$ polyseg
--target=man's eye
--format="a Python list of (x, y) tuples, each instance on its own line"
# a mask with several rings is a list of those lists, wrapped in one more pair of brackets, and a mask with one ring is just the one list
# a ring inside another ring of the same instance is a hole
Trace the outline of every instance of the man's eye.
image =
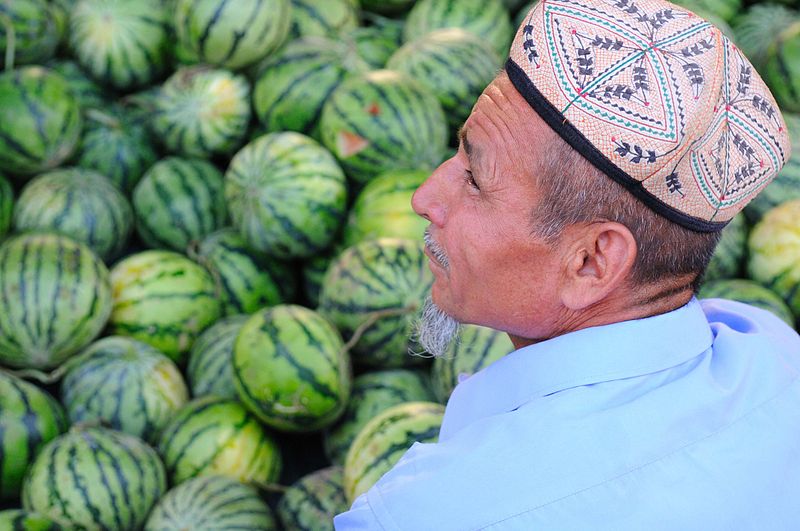
[(468, 170), (464, 170), (465, 176), (465, 180), (468, 185), (477, 190), (481, 190), (480, 189), (473, 177), (472, 171)]

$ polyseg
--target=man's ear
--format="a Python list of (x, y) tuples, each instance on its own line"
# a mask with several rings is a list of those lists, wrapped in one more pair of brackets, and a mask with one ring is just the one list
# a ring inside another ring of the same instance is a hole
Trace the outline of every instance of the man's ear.
[(573, 231), (570, 238), (572, 242), (565, 257), (565, 266), (560, 293), (562, 304), (573, 310), (581, 310), (600, 302), (626, 281), (637, 257), (637, 245), (634, 237), (628, 228), (620, 223), (605, 221), (582, 225), (577, 225), (566, 230)]

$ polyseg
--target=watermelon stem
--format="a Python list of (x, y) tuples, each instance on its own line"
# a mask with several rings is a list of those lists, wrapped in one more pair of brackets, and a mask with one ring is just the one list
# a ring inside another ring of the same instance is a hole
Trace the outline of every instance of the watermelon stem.
[(2, 14), (3, 23), (5, 27), (6, 37), (5, 69), (8, 72), (12, 71), (14, 67), (14, 60), (16, 40), (15, 30), (10, 16), (6, 14)]
[(86, 117), (94, 121), (113, 129), (120, 129), (120, 121), (116, 118), (106, 113), (94, 108), (90, 108), (85, 111)]
[(409, 314), (416, 311), (416, 307), (412, 305), (407, 307), (386, 309), (375, 311), (370, 313), (365, 321), (361, 323), (350, 338), (343, 347), (342, 352), (346, 354), (356, 345), (366, 331), (379, 320), (385, 317), (399, 316)]
[(78, 355), (71, 358), (57, 368), (50, 372), (47, 372), (36, 369), (6, 370), (15, 376), (28, 380), (34, 380), (45, 385), (49, 385), (57, 382), (61, 380), (65, 374), (75, 366), (79, 364), (83, 356)]
[(282, 494), (286, 492), (289, 488), (289, 487), (275, 483), (269, 483), (261, 482), (257, 480), (252, 479), (247, 481), (259, 490), (270, 493), (277, 493)]

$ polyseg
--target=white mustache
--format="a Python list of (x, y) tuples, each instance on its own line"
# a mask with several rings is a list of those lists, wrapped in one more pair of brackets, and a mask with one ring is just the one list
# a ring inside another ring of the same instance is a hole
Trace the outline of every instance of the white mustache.
[(423, 235), (423, 239), (426, 246), (434, 257), (445, 269), (449, 269), (449, 260), (444, 250), (435, 242), (430, 234), (430, 230), (426, 228)]

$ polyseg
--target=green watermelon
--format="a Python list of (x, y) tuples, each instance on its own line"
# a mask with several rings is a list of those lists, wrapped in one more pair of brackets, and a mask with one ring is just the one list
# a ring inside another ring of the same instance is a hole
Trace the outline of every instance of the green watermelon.
[(738, 16), (734, 21), (735, 42), (759, 72), (764, 72), (764, 67), (771, 53), (771, 48), (774, 42), (774, 38), (794, 22), (800, 19), (800, 12), (793, 9), (772, 3), (756, 3)]
[(197, 61), (230, 69), (239, 69), (257, 61), (279, 48), (288, 35), (291, 16), (291, 0), (238, 0), (234, 3), (226, 0), (175, 0), (173, 22), (178, 42), (190, 57), (195, 57)]
[(18, 499), (24, 474), (43, 445), (65, 431), (67, 425), (62, 407), (56, 400), (43, 390), (0, 369), (0, 502)]
[(220, 69), (216, 69), (205, 66), (194, 66), (179, 68), (163, 85), (155, 102), (156, 110), (151, 123), (153, 130), (168, 151), (184, 156), (199, 157), (210, 157), (215, 154), (227, 154), (236, 149), (245, 136), (250, 117), (250, 87), (245, 77)]
[(215, 531), (237, 530), (244, 531), (272, 531), (276, 529), (275, 519), (270, 508), (253, 488), (225, 476), (204, 476), (188, 480), (171, 489), (155, 506), (144, 527), (144, 531), (171, 531), (192, 530)]
[(152, 248), (162, 248), (185, 252), (188, 246), (225, 225), (227, 218), (225, 203), (222, 199), (223, 189), (223, 175), (214, 165), (205, 160), (168, 157), (161, 160), (147, 170), (133, 190), (132, 201), (135, 213), (137, 230), (143, 241)]
[(136, 437), (104, 428), (73, 428), (69, 432), (51, 441), (42, 449), (25, 478), (22, 490), (22, 498), (24, 507), (65, 523), (72, 529), (112, 529), (121, 531), (141, 529), (151, 509), (166, 490), (164, 466), (153, 449)]
[(224, 316), (239, 313), (250, 314), (263, 307), (278, 304), (293, 299), (297, 289), (297, 282), (292, 264), (280, 261), (264, 253), (248, 248), (243, 236), (233, 228), (224, 228), (205, 237), (198, 245), (194, 258), (211, 272), (218, 285), (222, 300)]
[(349, 504), (377, 482), (380, 477), (391, 469), (408, 449), (416, 442), (429, 443), (437, 441), (444, 412), (444, 405), (430, 402), (407, 402), (390, 408), (382, 412), (363, 427), (353, 442), (347, 454), (344, 469), (344, 487)]
[(47, 68), (61, 75), (67, 82), (81, 109), (85, 110), (89, 108), (103, 108), (108, 105), (107, 98), (110, 95), (105, 91), (93, 80), (87, 75), (75, 61), (63, 59), (54, 59), (44, 64)]
[(402, 24), (397, 33), (384, 27), (373, 26), (359, 27), (338, 38), (344, 42), (350, 47), (355, 49), (358, 57), (362, 59), (371, 69), (380, 69), (384, 68), (391, 55), (397, 51), (402, 43)]
[(345, 352), (341, 337), (335, 328), (317, 313), (305, 307), (294, 305), (279, 305), (256, 312), (243, 326), (234, 343), (233, 366), (234, 383), (241, 401), (266, 424), (276, 429), (291, 432), (304, 432), (317, 430), (332, 424), (343, 412), (350, 393), (352, 379), (350, 361)]
[(429, 222), (415, 213), (411, 206), (411, 199), (415, 190), (429, 177), (429, 172), (412, 170), (389, 172), (382, 174), (367, 184), (359, 194), (349, 214), (349, 218), (344, 230), (343, 239), (344, 246), (349, 247), (366, 240), (384, 237), (397, 237), (421, 241), (425, 229)]
[(39, 66), (27, 66), (0, 74), (0, 133), (0, 169), (13, 174), (28, 175), (44, 171), (59, 165), (71, 156), (79, 140), (82, 124), (80, 109), (66, 80), (58, 74)]
[(125, 337), (114, 336), (104, 338), (92, 344), (80, 354), (80, 361), (68, 370), (61, 385), (61, 398), (72, 424), (99, 420), (106, 426), (136, 436), (153, 443), (162, 428), (188, 400), (188, 391), (182, 375), (172, 361), (150, 345)]
[(770, 46), (765, 64), (763, 68), (764, 80), (767, 84), (781, 109), (790, 112), (800, 112), (800, 20), (797, 20), (776, 35), (774, 41)]
[(739, 276), (743, 266), (746, 250), (748, 229), (744, 214), (738, 213), (722, 231), (720, 240), (705, 272), (704, 280), (712, 280), (726, 278), (735, 278)]
[(76, 166), (94, 170), (104, 175), (120, 190), (128, 197), (147, 169), (157, 162), (158, 157), (149, 132), (145, 126), (132, 120), (126, 112), (102, 113), (94, 109), (87, 114), (87, 128), (76, 156)]
[(748, 240), (749, 257), (748, 270), (751, 278), (776, 292), (787, 304), (794, 315), (800, 315), (800, 223), (800, 198), (782, 204), (768, 211), (759, 223), (754, 226)]
[(160, 0), (78, 0), (70, 11), (69, 43), (79, 63), (96, 80), (115, 89), (127, 91), (150, 84), (162, 76), (167, 70), (169, 63), (170, 32), (167, 5)]
[(291, 0), (291, 26), (290, 35), (292, 39), (310, 36), (316, 36), (327, 37), (335, 39), (342, 33), (355, 29), (359, 25), (358, 8), (358, 2), (353, 0)]
[(346, 193), (345, 176), (333, 156), (315, 141), (299, 133), (284, 132), (265, 135), (248, 144), (233, 157), (225, 175), (225, 198), (235, 226), (243, 235), (251, 248), (285, 259), (307, 257), (325, 248), (332, 240), (344, 219), (346, 207)]
[[(351, 350), (354, 362), (374, 367), (397, 367), (425, 362), (425, 358), (408, 354), (418, 346), (411, 340), (413, 322), (429, 292), (433, 277), (424, 254), (422, 242), (391, 238), (382, 238), (362, 242), (343, 251), (327, 271), (320, 296), (319, 312), (337, 326), (346, 338), (350, 339), (358, 329), (362, 327), (363, 333)], [(381, 315), (381, 312), (393, 312), (389, 315)]]
[(111, 272), (111, 281), (114, 297), (109, 329), (111, 333), (129, 336), (151, 345), (180, 364), (198, 335), (206, 328), (217, 320), (222, 311), (214, 280), (206, 270), (186, 257), (175, 252), (152, 250), (133, 254), (115, 264)]
[(233, 367), (232, 363), (234, 343), (239, 332), (249, 317), (248, 315), (232, 315), (219, 321), (204, 331), (194, 343), (190, 352), (186, 373), (192, 396), (197, 397), (212, 395), (233, 400), (238, 399), (233, 378)]
[(0, 511), (0, 531), (66, 531), (67, 529), (55, 520), (32, 511), (28, 511), (21, 509), (10, 509), (8, 510)]
[(501, 0), (419, 0), (409, 12), (404, 29), (404, 41), (409, 42), (414, 41), (436, 29), (458, 27), (475, 34), (492, 47), (500, 58), (508, 57), (509, 48), (514, 32), (509, 13)]
[(507, 333), (476, 325), (466, 324), (460, 327), (460, 332), (457, 340), (452, 342), (445, 355), (434, 359), (431, 375), (434, 392), (440, 402), (446, 403), (458, 383), (464, 379), (478, 372), (515, 349)]
[(794, 328), (795, 319), (791, 311), (784, 301), (776, 293), (752, 280), (746, 279), (721, 279), (704, 284), (698, 292), (698, 298), (704, 299), (713, 298), (720, 298), (733, 300), (745, 303), (771, 312)]
[(752, 225), (758, 222), (768, 210), (784, 202), (795, 199), (800, 199), (800, 115), (796, 114), (782, 113), (790, 135), (792, 150), (790, 158), (772, 182), (745, 206), (744, 213)]
[(358, 184), (364, 184), (377, 175), (386, 171), (401, 169), (433, 169), (443, 160), (448, 138), (447, 121), (438, 101), (432, 93), (404, 74), (388, 70), (376, 70), (363, 75), (350, 77), (341, 84), (324, 104), (320, 121), (321, 140), (338, 158), (347, 175)]
[(164, 429), (160, 438), (159, 451), (163, 458), (172, 484), (177, 484), (197, 476), (224, 475), (243, 482), (269, 483), (276, 480), (280, 472), (281, 460), (278, 446), (258, 422), (256, 418), (237, 402), (213, 396), (206, 396), (192, 401), (181, 410)]
[(14, 225), (17, 231), (36, 230), (58, 232), (86, 244), (101, 258), (108, 263), (123, 251), (133, 228), (133, 211), (127, 199), (106, 177), (92, 170), (76, 168), (63, 168), (49, 171), (34, 178), (23, 188), (14, 210)]
[(290, 486), (283, 495), (277, 507), (277, 513), (283, 525), (284, 529), (304, 531), (331, 529), (334, 516), (345, 511), (350, 507), (344, 494), (343, 481), (343, 469), (340, 465), (321, 469), (306, 475)]
[(319, 37), (302, 39), (288, 43), (282, 50), (259, 65), (253, 92), (253, 107), (260, 124), (266, 133), (290, 130), (317, 137), (318, 122), (324, 104), (336, 88), (351, 74), (368, 70), (368, 65), (360, 59), (356, 51), (346, 43)]
[(386, 68), (403, 72), (420, 83), (436, 95), (444, 111), (451, 129), (456, 130), (460, 127), (469, 115), (474, 104), (486, 86), (493, 80), (502, 64), (502, 60), (489, 44), (476, 35), (461, 28), (443, 28), (431, 32), (403, 45), (387, 62)]
[(108, 269), (99, 258), (85, 245), (63, 236), (46, 233), (28, 233), (8, 239), (0, 246), (0, 363), (7, 366), (43, 369), (54, 368), (93, 340), (105, 326), (112, 308), (112, 300)]
[(11, 230), (14, 204), (14, 193), (10, 183), (6, 178), (0, 175), (0, 243)]
[(435, 398), (426, 380), (420, 372), (403, 369), (393, 369), (364, 373), (354, 379), (352, 392), (345, 411), (338, 423), (324, 432), (325, 451), (332, 463), (343, 465), (349, 448), (360, 430), (373, 418), (386, 409), (405, 402), (426, 401), (434, 401)]
[[(14, 0), (0, 3), (0, 66), (6, 66), (6, 58), (13, 41), (13, 48), (11, 58), (15, 65), (41, 63), (53, 56), (59, 41), (59, 35), (56, 24), (55, 14), (47, 0)], [(9, 30), (13, 31), (13, 38), (9, 34)]]

